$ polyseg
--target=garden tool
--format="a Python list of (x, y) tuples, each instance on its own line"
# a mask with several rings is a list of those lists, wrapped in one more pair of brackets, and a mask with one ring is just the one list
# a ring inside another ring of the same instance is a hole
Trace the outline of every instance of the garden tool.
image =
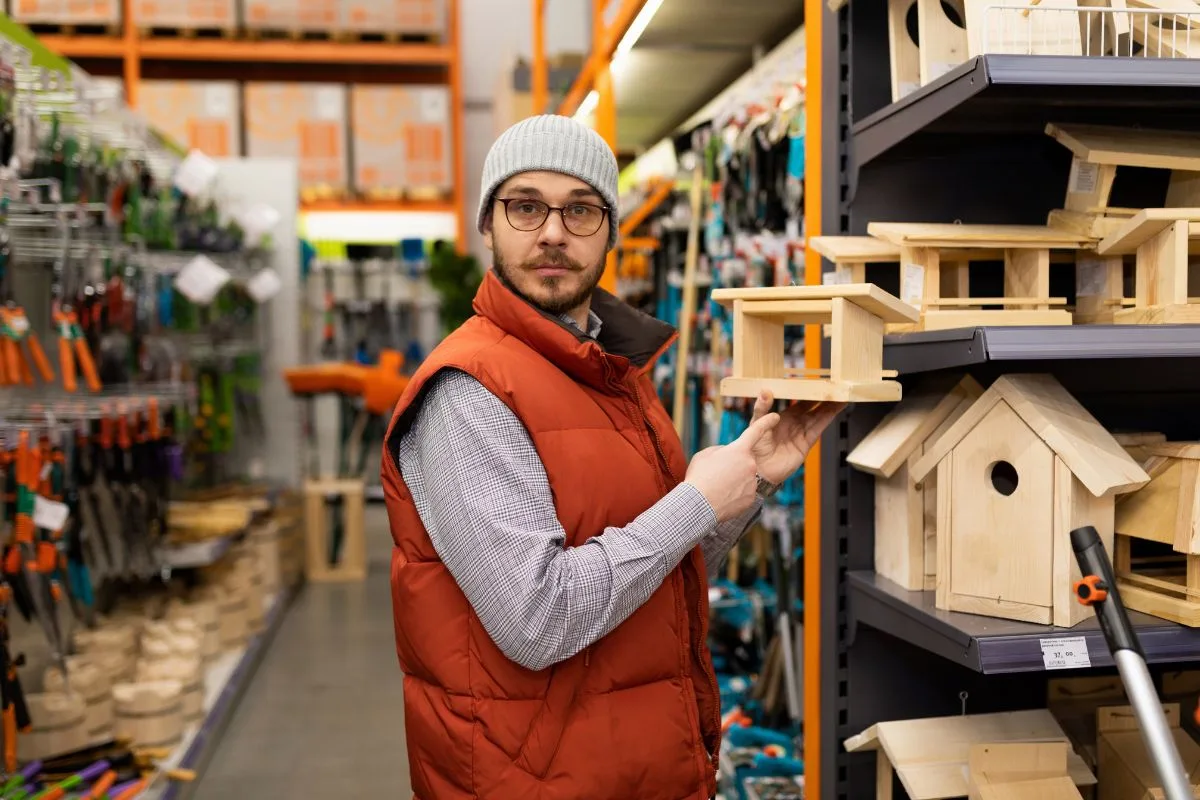
[(109, 577), (116, 577), (125, 574), (129, 568), (129, 555), (125, 550), (121, 535), (121, 520), (118, 502), (111, 476), (113, 471), (109, 466), (116, 448), (115, 435), (115, 421), (109, 412), (105, 412), (97, 422), (92, 439), (90, 471), (88, 482), (91, 504), (98, 530), (102, 533), (110, 568)]
[(10, 649), (9, 607), (13, 597), (12, 588), (6, 580), (0, 579), (0, 716), (3, 730), (5, 770), (11, 774), (17, 770), (17, 732), (28, 731), (31, 726), (31, 720), (18, 674), (17, 669), (25, 664), (23, 656), (13, 656)]
[(116, 490), (117, 503), (129, 566), (127, 571), (143, 579), (150, 577), (156, 572), (154, 555), (150, 547), (148, 525), (148, 504), (144, 489), (138, 484), (133, 451), (134, 444), (129, 415), (121, 412), (116, 419), (116, 446), (108, 463), (111, 484)]
[(1184, 767), (1136, 633), (1129, 621), (1106, 549), (1095, 528), (1090, 525), (1070, 531), (1071, 543), (1083, 577), (1073, 585), (1079, 603), (1095, 610), (1098, 621), (1140, 726), (1144, 742), (1153, 762), (1167, 800), (1192, 800), (1193, 794), (1188, 774)]
[(98, 392), (101, 386), (88, 343), (74, 307), (66, 300), (71, 297), (66, 266), (60, 261), (55, 264), (56, 277), (53, 288), (52, 320), (57, 330), (59, 338), (58, 351), (64, 391), (72, 393), (77, 390), (77, 370), (82, 372), (89, 391)]
[(78, 453), (86, 444), (80, 445), (80, 436), (68, 437), (63, 439), (62, 495), (69, 512), (67, 525), (63, 532), (63, 547), (62, 558), (68, 591), (77, 618), (83, 621), (90, 629), (94, 624), (94, 601), (91, 575), (84, 540), (87, 535), (84, 528), (78, 482)]
[(52, 577), (58, 564), (57, 550), (51, 542), (38, 539), (34, 516), (38, 479), (41, 466), (38, 450), (31, 444), (28, 430), (18, 432), (18, 440), (15, 465), (17, 486), (16, 513), (12, 528), (16, 547), (10, 554), (10, 558), (19, 558), (19, 567), (28, 585), (33, 601), (34, 611), (51, 647), (53, 658), (62, 672), (65, 682), (67, 676), (65, 640), (60, 629), (56, 606), (63, 590)]

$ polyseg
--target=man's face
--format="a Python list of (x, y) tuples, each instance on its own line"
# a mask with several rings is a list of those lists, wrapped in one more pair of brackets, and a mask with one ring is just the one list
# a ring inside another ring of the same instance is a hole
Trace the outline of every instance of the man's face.
[[(594, 232), (589, 233), (596, 224), (598, 209), (606, 205), (599, 194), (585, 182), (563, 174), (539, 171), (519, 174), (502, 184), (495, 194), (484, 234), (485, 243), (492, 252), (497, 275), (517, 294), (548, 313), (563, 314), (579, 308), (589, 299), (603, 273), (611, 220), (606, 212)], [(535, 226), (544, 206), (566, 209), (562, 212), (550, 211), (543, 224)]]

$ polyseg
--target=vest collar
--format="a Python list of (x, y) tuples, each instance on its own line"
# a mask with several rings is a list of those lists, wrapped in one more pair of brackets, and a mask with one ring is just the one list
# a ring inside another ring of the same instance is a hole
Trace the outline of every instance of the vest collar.
[(636, 309), (598, 287), (592, 294), (591, 309), (602, 321), (599, 337), (594, 339), (571, 325), (537, 308), (514, 293), (502, 283), (493, 270), (487, 270), (473, 302), (475, 312), (491, 321), (509, 334), (523, 341), (573, 378), (597, 388), (604, 388), (614, 378), (622, 380), (630, 369), (647, 372), (677, 336), (673, 327)]

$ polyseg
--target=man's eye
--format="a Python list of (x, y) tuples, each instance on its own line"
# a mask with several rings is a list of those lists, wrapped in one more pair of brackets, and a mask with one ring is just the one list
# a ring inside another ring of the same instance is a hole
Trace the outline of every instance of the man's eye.
[(517, 207), (518, 212), (522, 214), (533, 214), (538, 212), (538, 205), (531, 203), (519, 203)]
[(572, 205), (567, 208), (569, 214), (576, 216), (587, 216), (591, 210), (589, 206), (585, 205)]

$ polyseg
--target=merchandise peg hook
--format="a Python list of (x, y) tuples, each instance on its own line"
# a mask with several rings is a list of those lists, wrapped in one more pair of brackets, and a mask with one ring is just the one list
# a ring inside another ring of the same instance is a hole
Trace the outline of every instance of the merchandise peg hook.
[(961, 704), (961, 715), (966, 717), (967, 713), (967, 701), (969, 697), (969, 693), (965, 690), (959, 692), (959, 697)]

